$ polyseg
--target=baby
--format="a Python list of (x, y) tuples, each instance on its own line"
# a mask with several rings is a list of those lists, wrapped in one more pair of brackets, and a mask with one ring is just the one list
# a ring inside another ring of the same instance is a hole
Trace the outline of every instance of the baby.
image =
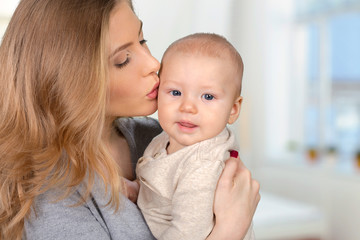
[[(239, 115), (242, 99), (240, 95), (243, 70), (243, 63), (241, 57), (234, 47), (224, 38), (215, 34), (198, 33), (184, 37), (170, 45), (163, 56), (161, 69), (159, 73), (160, 81), (158, 96), (158, 116), (160, 124), (164, 131), (153, 139), (145, 151), (144, 156), (139, 159), (136, 170), (140, 185), (140, 189), (137, 203), (143, 214), (155, 238), (168, 240), (181, 239), (202, 240), (206, 238), (212, 230), (214, 223), (213, 205), (214, 195), (218, 180), (224, 166), (224, 161), (230, 158), (230, 150), (236, 150), (237, 146), (234, 135), (226, 126), (235, 122)], [(255, 239), (251, 228), (244, 239)]]

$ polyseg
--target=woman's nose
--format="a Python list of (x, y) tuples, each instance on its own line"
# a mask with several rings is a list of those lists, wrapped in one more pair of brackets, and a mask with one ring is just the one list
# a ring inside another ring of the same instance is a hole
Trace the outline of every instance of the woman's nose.
[(145, 72), (145, 76), (146, 75), (153, 73), (157, 73), (159, 71), (160, 67), (160, 62), (154, 57), (152, 55), (150, 51), (146, 45), (144, 48), (144, 62), (146, 65), (144, 68)]
[(196, 104), (191, 99), (184, 97), (179, 109), (180, 111), (181, 112), (195, 114), (198, 112), (197, 109)]

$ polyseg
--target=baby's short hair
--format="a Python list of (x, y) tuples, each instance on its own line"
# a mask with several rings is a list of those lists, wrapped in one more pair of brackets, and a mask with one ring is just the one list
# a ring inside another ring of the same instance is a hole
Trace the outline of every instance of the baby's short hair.
[[(241, 85), (244, 65), (241, 56), (235, 48), (227, 39), (220, 35), (213, 33), (196, 33), (184, 37), (177, 40), (170, 45), (166, 50), (163, 56), (162, 61), (163, 62), (168, 54), (175, 51), (176, 52), (187, 53), (193, 55), (205, 56), (218, 58), (229, 59), (234, 63), (235, 70), (239, 80), (239, 96), (241, 92)], [(162, 65), (159, 72), (161, 74)]]

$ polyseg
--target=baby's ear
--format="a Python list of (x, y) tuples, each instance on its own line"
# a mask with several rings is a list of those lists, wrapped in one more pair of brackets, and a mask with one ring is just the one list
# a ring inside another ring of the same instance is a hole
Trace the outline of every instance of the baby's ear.
[(243, 98), (240, 95), (234, 102), (233, 106), (232, 107), (228, 121), (228, 124), (230, 124), (234, 123), (237, 119), (239, 115), (241, 108), (241, 106)]

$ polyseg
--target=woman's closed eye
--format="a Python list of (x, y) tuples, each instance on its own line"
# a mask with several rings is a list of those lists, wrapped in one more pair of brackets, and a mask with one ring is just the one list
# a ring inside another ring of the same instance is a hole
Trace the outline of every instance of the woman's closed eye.
[(123, 51), (118, 54), (118, 55), (114, 60), (114, 66), (118, 68), (122, 68), (126, 66), (128, 63), (129, 65), (130, 60), (131, 60), (130, 56), (130, 52), (128, 51)]
[(214, 96), (211, 94), (204, 94), (203, 93), (202, 98), (204, 98), (204, 99), (209, 101), (214, 99)]
[[(114, 65), (118, 68), (122, 68), (126, 66), (130, 61), (130, 58), (128, 54), (126, 54), (125, 60), (121, 61), (119, 62), (121, 63), (117, 63)], [(139, 42), (141, 45), (145, 45), (147, 41), (148, 40), (142, 39), (144, 40), (140, 40)]]
[(118, 68), (122, 68), (126, 66), (128, 63), (129, 65), (130, 59), (128, 56), (123, 62), (115, 64), (116, 67)]

